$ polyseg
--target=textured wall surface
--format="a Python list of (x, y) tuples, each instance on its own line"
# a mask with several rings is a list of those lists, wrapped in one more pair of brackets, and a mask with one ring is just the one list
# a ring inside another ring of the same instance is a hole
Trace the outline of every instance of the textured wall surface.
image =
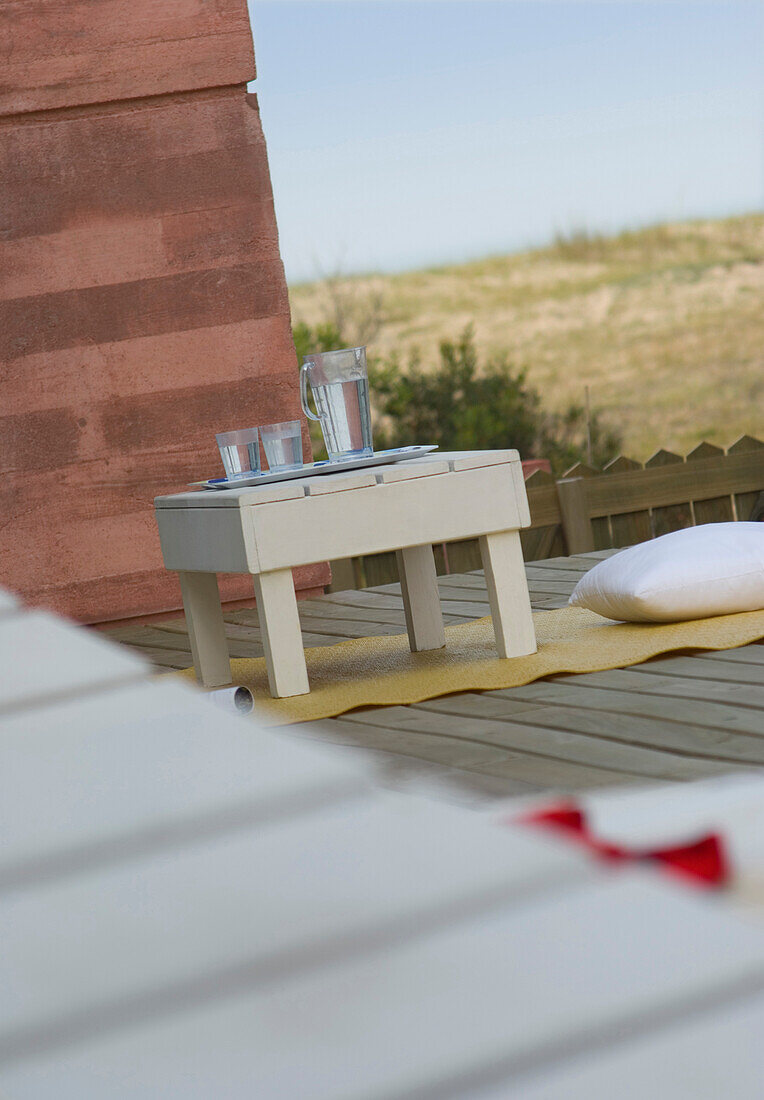
[[(90, 622), (148, 616), (180, 608), (178, 582), (162, 568), (152, 498), (221, 472), (214, 432), (300, 416), (286, 286), (279, 251), (266, 153), (255, 96), (245, 93), (255, 68), (245, 0), (86, 0), (7, 0), (0, 10), (0, 50), (8, 59), (0, 90), (0, 419), (0, 582), (32, 601)], [(250, 577), (227, 577), (220, 584), (226, 602), (252, 598)], [(328, 569), (321, 565), (300, 571), (297, 586), (308, 589), (328, 581)]]

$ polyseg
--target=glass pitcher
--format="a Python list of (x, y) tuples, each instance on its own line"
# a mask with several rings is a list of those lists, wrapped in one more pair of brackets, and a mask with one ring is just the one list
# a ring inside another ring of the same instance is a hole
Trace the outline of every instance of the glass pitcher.
[[(309, 419), (320, 422), (329, 460), (334, 461), (373, 455), (366, 354), (366, 348), (362, 347), (312, 354), (305, 357), (301, 369), (301, 399), (303, 411)], [(313, 413), (308, 404), (308, 381), (312, 392), (317, 414)]]

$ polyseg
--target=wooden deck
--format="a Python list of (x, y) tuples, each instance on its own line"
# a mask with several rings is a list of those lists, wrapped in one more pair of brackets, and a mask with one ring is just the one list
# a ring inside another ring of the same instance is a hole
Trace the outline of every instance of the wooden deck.
[[(375, 753), (381, 780), (395, 786), (426, 780), (436, 794), (459, 800), (482, 801), (549, 790), (564, 792), (618, 784), (644, 784), (711, 777), (735, 769), (764, 767), (764, 643), (716, 653), (687, 653), (658, 658), (628, 669), (552, 677), (523, 687), (497, 691), (453, 694), (411, 706), (365, 708), (336, 719), (303, 724), (295, 729), (304, 736), (362, 747)], [(329, 645), (346, 639), (405, 632), (403, 605), (397, 583), (360, 590), (340, 591), (299, 604), (305, 646)], [(529, 563), (526, 567), (534, 609), (562, 607), (579, 578), (610, 550)], [(113, 630), (111, 636), (138, 649), (164, 671), (191, 665), (190, 647), (183, 619), (156, 626)], [(446, 623), (462, 623), (489, 613), (483, 575), (479, 571), (438, 578)], [(256, 610), (244, 610), (226, 616), (230, 653), (238, 658), (263, 655)]]

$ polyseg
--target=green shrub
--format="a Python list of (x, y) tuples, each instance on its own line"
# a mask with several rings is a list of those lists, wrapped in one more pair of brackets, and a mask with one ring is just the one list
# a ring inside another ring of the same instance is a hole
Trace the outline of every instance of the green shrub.
[(304, 322), (300, 322), (293, 327), (293, 338), (299, 364), (301, 364), (305, 356), (314, 353), (340, 349), (345, 346), (339, 328), (332, 322), (317, 325), (314, 330)]
[[(620, 436), (603, 426), (596, 412), (588, 417), (584, 406), (571, 405), (562, 413), (545, 413), (538, 391), (527, 382), (526, 370), (513, 371), (507, 352), (497, 353), (480, 366), (471, 325), (466, 328), (457, 342), (443, 341), (440, 345), (440, 367), (424, 370), (418, 352), (411, 353), (405, 366), (396, 352), (385, 361), (369, 359), (369, 372), (373, 406), (375, 449), (433, 442), (444, 450), (517, 448), (523, 458), (548, 458), (557, 476), (580, 460), (600, 467), (620, 452)], [(345, 347), (339, 328), (329, 323), (312, 330), (303, 322), (295, 327), (294, 338), (300, 361), (305, 354)], [(319, 426), (311, 422), (314, 451), (319, 457), (323, 448)]]

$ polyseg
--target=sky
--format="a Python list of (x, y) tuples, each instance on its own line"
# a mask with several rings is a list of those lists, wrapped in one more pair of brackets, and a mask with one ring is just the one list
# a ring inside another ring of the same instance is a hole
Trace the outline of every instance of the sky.
[(764, 207), (764, 6), (756, 0), (681, 2), (545, 0), (249, 0), (258, 77), (249, 87), (258, 93), (268, 152), (282, 255), (290, 284), (337, 273), (392, 272), (463, 261), (545, 244), (558, 233), (615, 231), (662, 221), (750, 212)]

